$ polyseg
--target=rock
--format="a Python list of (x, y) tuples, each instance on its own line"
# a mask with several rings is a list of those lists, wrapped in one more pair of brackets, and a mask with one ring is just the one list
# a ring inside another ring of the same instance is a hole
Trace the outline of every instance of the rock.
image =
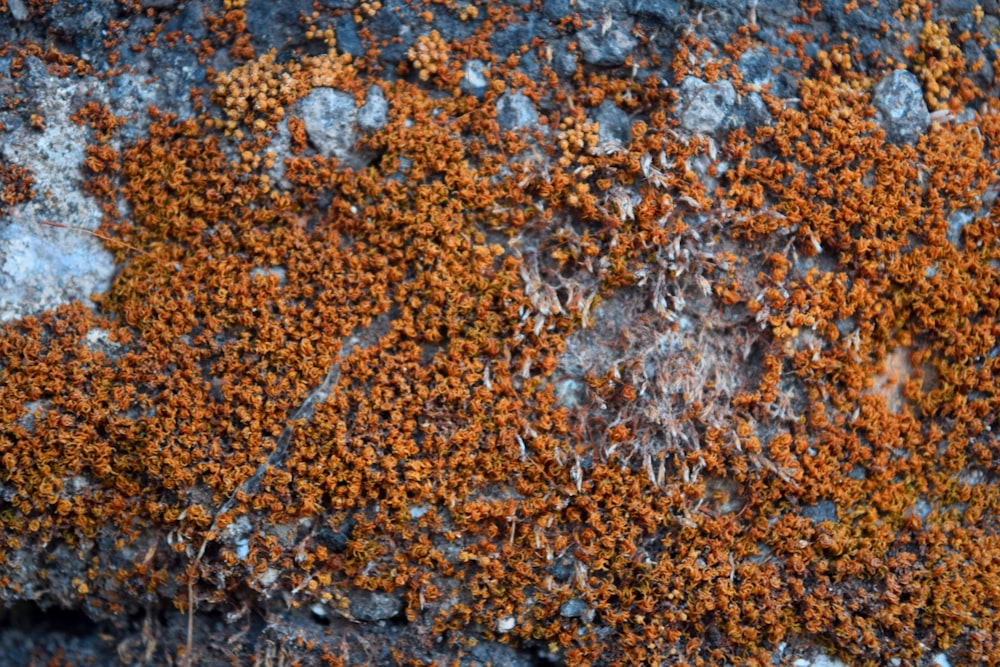
[(801, 508), (801, 513), (803, 517), (809, 519), (815, 524), (825, 521), (831, 521), (836, 522), (838, 517), (836, 504), (828, 500), (821, 500), (812, 505), (806, 505)]
[(890, 24), (895, 22), (890, 12), (885, 7), (873, 8), (869, 6), (861, 7), (856, 3), (852, 3), (853, 9), (849, 9), (847, 0), (824, 0), (822, 8), (823, 17), (833, 25), (837, 31), (848, 32), (859, 37), (869, 33), (879, 33), (882, 23)]
[(17, 21), (23, 21), (27, 19), (29, 15), (29, 9), (23, 0), (7, 0), (7, 6), (13, 18)]
[(566, 618), (579, 618), (585, 622), (589, 622), (593, 620), (594, 616), (594, 610), (584, 601), (577, 599), (573, 599), (563, 603), (560, 607), (560, 615)]
[(532, 101), (522, 93), (504, 93), (496, 101), (496, 119), (501, 131), (524, 130), (532, 130), (538, 127), (538, 114)]
[(631, 0), (627, 4), (627, 11), (638, 18), (657, 24), (668, 26), (675, 25), (680, 13), (680, 3), (673, 0)]
[(773, 118), (768, 107), (759, 93), (754, 92), (744, 97), (742, 103), (739, 107), (739, 111), (743, 119), (743, 123), (750, 132), (758, 128), (768, 126), (773, 123)]
[(967, 63), (973, 64), (978, 63), (979, 67), (974, 72), (970, 71), (970, 79), (983, 90), (988, 90), (992, 84), (995, 74), (995, 70), (993, 64), (997, 59), (995, 50), (991, 48), (989, 54), (973, 40), (968, 40), (962, 44), (962, 53)]
[(409, 513), (411, 520), (417, 520), (426, 515), (430, 511), (431, 507), (425, 504), (420, 504), (409, 507)]
[(521, 47), (529, 45), (536, 34), (531, 24), (514, 23), (496, 32), (490, 40), (492, 51), (497, 56), (498, 60), (502, 60), (513, 54), (519, 54)]
[(631, 124), (625, 112), (614, 104), (611, 100), (604, 100), (594, 113), (592, 118), (599, 124), (598, 135), (598, 149), (605, 152), (610, 152), (621, 150), (629, 145), (631, 141)]
[(368, 151), (356, 150), (355, 145), (360, 137), (359, 126), (359, 114), (352, 95), (329, 88), (324, 87), (315, 89), (296, 105), (304, 123), (308, 137), (321, 155), (337, 159), (342, 166), (354, 169), (362, 168), (370, 163), (374, 155)]
[(688, 76), (681, 84), (681, 101), (679, 114), (681, 127), (690, 132), (700, 134), (712, 134), (718, 131), (730, 129), (740, 123), (733, 116), (736, 109), (737, 97), (735, 89), (729, 81), (724, 80), (709, 84), (698, 78)]
[(530, 655), (526, 655), (522, 652), (508, 645), (487, 641), (477, 641), (469, 651), (469, 659), (462, 659), (461, 664), (465, 667), (485, 667), (502, 665), (506, 667), (529, 667), (540, 663)]
[(496, 629), (499, 634), (505, 634), (510, 632), (516, 625), (516, 619), (512, 616), (506, 616), (499, 619), (496, 624)]
[(566, 43), (557, 43), (554, 48), (553, 59), (552, 65), (557, 74), (564, 77), (572, 77), (576, 72), (578, 64), (578, 59), (576, 53), (566, 48)]
[(951, 663), (945, 653), (940, 652), (933, 655), (931, 659), (931, 664), (935, 667), (951, 667)]
[(930, 122), (930, 115), (924, 99), (922, 89), (916, 76), (906, 70), (895, 70), (876, 85), (873, 95), (873, 103), (878, 112), (880, 121), (890, 142), (914, 144), (919, 136), (928, 129)]
[(570, 0), (543, 0), (542, 7), (542, 13), (543, 17), (552, 22), (557, 22), (570, 14)]
[(539, 57), (537, 52), (530, 50), (520, 57), (517, 66), (517, 70), (524, 73), (530, 80), (539, 80), (542, 76), (542, 61)]
[[(104, 36), (101, 34), (110, 20), (122, 20), (122, 6), (108, 0), (91, 0), (87, 2), (55, 3), (45, 11), (51, 32), (62, 41), (73, 43), (83, 59), (89, 59), (89, 54), (101, 53)], [(143, 8), (147, 3), (142, 2)]]
[(275, 48), (279, 53), (285, 53), (292, 49), (306, 47), (308, 43), (298, 25), (299, 16), (310, 16), (313, 3), (309, 0), (286, 0), (281, 2), (257, 1), (250, 2), (252, 10), (246, 12), (247, 31), (251, 37), (251, 42), (258, 53), (265, 53)]
[(278, 282), (279, 286), (283, 286), (287, 281), (287, 272), (285, 268), (281, 266), (269, 266), (267, 267), (256, 267), (250, 270), (251, 283), (257, 276), (262, 276), (266, 280), (274, 277)]
[(794, 667), (846, 667), (845, 663), (834, 657), (819, 653), (807, 659), (803, 658), (798, 659), (793, 662)]
[(755, 47), (747, 50), (739, 60), (738, 65), (744, 82), (759, 89), (767, 88), (771, 94), (781, 98), (792, 97), (795, 87), (794, 80), (784, 69), (781, 61), (772, 56), (768, 49), (761, 47)]
[[(159, 106), (164, 98), (182, 100), (187, 97), (186, 91), (182, 92), (174, 85), (178, 74), (185, 76), (196, 76), (203, 75), (203, 70), (183, 68), (182, 72), (166, 73), (151, 84), (147, 77), (126, 73), (112, 79), (109, 83), (107, 101), (112, 111), (117, 115), (124, 116), (129, 121), (119, 130), (119, 135), (124, 142), (131, 142), (145, 136), (148, 131), (151, 121), (147, 111), (149, 106)], [(183, 105), (177, 105), (181, 107), (178, 118), (184, 119), (194, 115)]]
[(337, 19), (334, 25), (334, 32), (336, 40), (337, 51), (350, 54), (354, 58), (364, 57), (365, 49), (361, 41), (357, 31), (357, 25), (350, 14), (344, 14)]
[(96, 327), (87, 331), (84, 337), (83, 343), (90, 351), (99, 352), (110, 358), (119, 358), (125, 350), (125, 346), (111, 340), (110, 333), (108, 330)]
[(0, 229), (0, 321), (8, 321), (76, 300), (89, 304), (91, 294), (108, 290), (116, 268), (112, 256), (97, 238), (83, 231), (46, 226), (43, 222), (52, 222), (94, 231), (100, 224), (102, 215), (99, 204), (83, 191), (84, 148), (90, 139), (88, 130), (69, 120), (75, 109), (75, 100), (89, 92), (100, 94), (100, 89), (86, 89), (72, 79), (62, 79), (49, 74), (41, 61), (29, 56), (25, 61), (26, 87), (36, 101), (31, 108), (44, 122), (42, 131), (26, 122), (7, 135), (0, 144), (0, 158), (6, 163), (29, 169), (34, 180), (34, 198), (10, 208)]
[(583, 58), (588, 64), (605, 67), (621, 66), (636, 47), (637, 41), (630, 33), (628, 28), (616, 22), (606, 29), (600, 25), (595, 25), (590, 28), (578, 33), (578, 39)]
[(956, 16), (965, 15), (971, 13), (979, 2), (979, 0), (941, 0), (937, 8), (940, 13), (947, 16)]
[(266, 590), (275, 584), (279, 579), (281, 575), (281, 571), (278, 568), (268, 567), (254, 580), (259, 590)]
[(962, 248), (962, 232), (965, 227), (974, 221), (973, 213), (967, 209), (958, 209), (951, 214), (948, 219), (948, 229), (946, 235), (949, 242), (953, 245), (960, 249)]
[(379, 59), (385, 63), (396, 64), (403, 60), (407, 51), (413, 44), (415, 37), (413, 30), (399, 18), (408, 10), (402, 2), (389, 1), (382, 3), (382, 7), (370, 23), (366, 25), (377, 42), (385, 42), (385, 46), (380, 50)]
[(325, 547), (334, 553), (342, 553), (346, 550), (354, 531), (357, 521), (352, 517), (347, 517), (335, 530), (329, 526), (323, 526), (316, 535), (316, 543)]
[(465, 65), (463, 71), (463, 78), (460, 84), (462, 91), (475, 97), (480, 100), (485, 93), (488, 85), (488, 73), (486, 65), (483, 61), (476, 59), (471, 59)]
[(402, 610), (403, 603), (399, 595), (375, 591), (355, 590), (350, 593), (350, 613), (354, 620), (371, 622), (388, 620), (398, 615)]
[(746, 12), (749, 0), (695, 0), (692, 4), (696, 9), (703, 10), (730, 10), (736, 12)]
[(758, 25), (763, 28), (757, 34), (764, 43), (773, 44), (783, 41), (774, 34), (773, 29), (777, 28), (783, 35), (788, 25), (801, 13), (798, 2), (794, 0), (775, 0), (764, 2), (757, 1), (755, 7), (755, 12)]
[(366, 92), (365, 103), (358, 111), (357, 120), (359, 128), (366, 134), (372, 133), (384, 127), (388, 120), (388, 103), (380, 86), (372, 84)]

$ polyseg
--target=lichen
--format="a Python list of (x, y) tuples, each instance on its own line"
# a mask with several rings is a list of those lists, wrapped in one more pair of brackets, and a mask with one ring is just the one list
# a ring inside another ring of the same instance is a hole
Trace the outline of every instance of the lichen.
[[(485, 55), (481, 38), (511, 17), (461, 8), (476, 32), (450, 44), (428, 23), (392, 82), (370, 65), (331, 53), (281, 62), (267, 53), (214, 76), (213, 106), (188, 121), (153, 109), (147, 137), (113, 150), (118, 121), (91, 103), (79, 116), (93, 127), (89, 190), (104, 203), (103, 235), (123, 267), (95, 313), (74, 304), (0, 328), (0, 549), (4, 595), (15, 594), (10, 569), (47, 544), (65, 543), (83, 565), (66, 597), (112, 615), (134, 601), (168, 596), (180, 609), (227, 608), (237, 591), (349, 616), (348, 594), (357, 589), (400, 593), (405, 618), (438, 637), (465, 630), (487, 639), (543, 647), (568, 664), (768, 664), (781, 642), (804, 637), (857, 664), (917, 663), (928, 650), (954, 650), (960, 663), (997, 662), (996, 447), (1000, 261), (996, 200), (1000, 131), (995, 100), (962, 119), (941, 117), (914, 146), (889, 144), (870, 104), (876, 78), (855, 69), (849, 49), (834, 45), (803, 61), (797, 104), (760, 92), (775, 122), (719, 140), (678, 132), (671, 89), (617, 70), (560, 77), (540, 57), (541, 83), (515, 69), (522, 54), (489, 61), (491, 82), (480, 100), (458, 89), (463, 63)], [(360, 95), (374, 82), (382, 87), (389, 107), (387, 124), (363, 140), (379, 160), (354, 171), (309, 150), (293, 104), (319, 85)], [(928, 20), (920, 44), (945, 65), (916, 60), (916, 70), (968, 102), (983, 96), (960, 74), (965, 65)], [(735, 36), (730, 54), (708, 60), (706, 45), (688, 33), (669, 68), (711, 81), (727, 76), (752, 34)], [(608, 99), (635, 119), (628, 145), (604, 151), (587, 113)], [(547, 110), (537, 131), (499, 131), (496, 100), (517, 90)], [(298, 136), (278, 184), (270, 144), (283, 121)], [(970, 212), (957, 245), (948, 238), (954, 212)], [(106, 331), (115, 351), (93, 349), (88, 333)], [(603, 358), (578, 357), (597, 330)], [(351, 660), (333, 645), (301, 651)], [(228, 6), (228, 26), (240, 32), (242, 9)]]

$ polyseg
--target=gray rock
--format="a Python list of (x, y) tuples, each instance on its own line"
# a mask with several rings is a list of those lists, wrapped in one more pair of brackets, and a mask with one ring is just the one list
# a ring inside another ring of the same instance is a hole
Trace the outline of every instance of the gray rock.
[(504, 131), (519, 130), (531, 130), (538, 127), (538, 113), (530, 99), (521, 93), (504, 93), (497, 99), (496, 108), (496, 119), (500, 129)]
[(859, 41), (857, 51), (867, 58), (873, 58), (876, 53), (881, 51), (882, 45), (876, 38), (871, 35), (864, 35)]
[(379, 59), (384, 62), (394, 64), (403, 60), (407, 51), (415, 41), (415, 35), (411, 27), (399, 17), (407, 15), (406, 8), (403, 2), (382, 2), (382, 8), (367, 26), (376, 40), (380, 42), (385, 41), (387, 45), (380, 50)]
[(828, 500), (821, 500), (815, 504), (804, 506), (801, 510), (802, 516), (810, 520), (814, 523), (820, 523), (824, 521), (837, 521), (838, 514), (836, 504)]
[(500, 643), (480, 640), (474, 644), (469, 652), (471, 660), (463, 660), (461, 664), (465, 667), (482, 667), (503, 665), (509, 667), (530, 667), (538, 663), (536, 660), (511, 646)]
[(594, 120), (599, 124), (598, 137), (598, 149), (607, 152), (620, 150), (631, 142), (631, 125), (628, 117), (624, 111), (618, 107), (610, 100), (605, 100), (595, 111), (593, 115)]
[(576, 53), (567, 49), (565, 43), (559, 43), (555, 45), (553, 57), (553, 68), (559, 76), (569, 77), (573, 76), (577, 71), (578, 61)]
[(252, 282), (257, 276), (263, 276), (266, 280), (273, 276), (277, 279), (279, 286), (285, 285), (287, 281), (287, 272), (285, 268), (281, 266), (271, 266), (269, 267), (254, 267), (250, 272), (250, 277)]
[(755, 47), (746, 51), (737, 62), (745, 83), (760, 89), (767, 87), (771, 94), (783, 98), (792, 96), (795, 86), (793, 77), (783, 70), (782, 61), (775, 58), (766, 47)]
[[(134, 141), (146, 135), (152, 122), (146, 109), (152, 105), (164, 109), (162, 100), (168, 99), (180, 101), (186, 98), (186, 92), (181, 93), (174, 84), (179, 76), (196, 77), (204, 71), (191, 68), (179, 68), (175, 73), (166, 73), (154, 82), (149, 82), (147, 77), (126, 73), (116, 77), (109, 82), (107, 101), (112, 111), (117, 115), (124, 116), (128, 121), (119, 131), (119, 135), (124, 142)], [(193, 116), (188, 106), (178, 104), (178, 118), (182, 120)]]
[(566, 618), (579, 618), (587, 622), (592, 621), (594, 616), (594, 610), (584, 601), (577, 599), (572, 599), (560, 605), (560, 615)]
[(823, 16), (839, 31), (848, 32), (859, 37), (868, 33), (877, 33), (880, 29), (883, 22), (887, 24), (894, 22), (891, 12), (883, 5), (874, 9), (867, 5), (846, 11), (848, 6), (847, 0), (824, 0), (822, 7)]
[(681, 127), (690, 132), (700, 134), (710, 134), (733, 127), (739, 123), (734, 117), (737, 101), (736, 90), (729, 81), (724, 80), (709, 84), (698, 78), (688, 76), (681, 84), (681, 103), (679, 107), (679, 115)]
[(317, 543), (322, 545), (335, 553), (342, 553), (347, 549), (357, 523), (354, 517), (346, 517), (336, 528), (329, 526), (325, 526), (318, 531), (317, 536)]
[(536, 35), (532, 25), (516, 23), (497, 31), (490, 39), (492, 51), (500, 61), (512, 54), (519, 53), (521, 47), (529, 44)]
[(962, 44), (962, 51), (967, 63), (973, 64), (980, 63), (978, 69), (974, 72), (967, 70), (972, 81), (983, 90), (987, 90), (991, 87), (995, 74), (993, 63), (996, 59), (996, 52), (991, 49), (993, 56), (985, 51), (973, 40), (968, 40)]
[(341, 52), (349, 53), (352, 57), (359, 58), (365, 54), (365, 49), (359, 37), (356, 24), (351, 14), (344, 14), (335, 21), (334, 29), (337, 49)]
[(548, 567), (548, 571), (558, 582), (563, 583), (569, 581), (576, 571), (578, 562), (572, 555), (565, 555), (554, 559)]
[(845, 663), (841, 661), (836, 657), (828, 656), (822, 653), (816, 653), (810, 657), (797, 659), (791, 664), (795, 667), (847, 667)]
[[(44, 11), (50, 32), (61, 40), (74, 43), (81, 57), (89, 62), (91, 54), (100, 53), (103, 49), (102, 45), (104, 37), (102, 33), (110, 20), (120, 19), (120, 6), (116, 8), (115, 3), (106, 0), (90, 0), (86, 2), (56, 3)], [(146, 2), (141, 4), (146, 9)]]
[(578, 39), (583, 58), (588, 64), (605, 67), (612, 67), (624, 65), (627, 56), (631, 54), (637, 45), (637, 41), (630, 33), (629, 28), (616, 22), (606, 29), (599, 24), (578, 33)]
[(463, 71), (463, 78), (460, 84), (462, 91), (475, 97), (481, 100), (488, 86), (487, 66), (483, 61), (477, 59), (473, 59), (466, 62)]
[(54, 308), (61, 304), (76, 300), (88, 302), (93, 293), (107, 291), (115, 269), (111, 255), (94, 238), (72, 230), (56, 230), (48, 233), (36, 219), (26, 224), (9, 224), (0, 231), (0, 321), (10, 321), (31, 313)]
[(692, 3), (696, 9), (713, 10), (729, 10), (738, 12), (742, 12), (746, 11), (748, 4), (748, 0), (696, 0)]
[(296, 105), (297, 111), (302, 117), (308, 137), (322, 156), (336, 158), (342, 166), (354, 169), (362, 168), (370, 163), (374, 156), (369, 152), (355, 149), (355, 145), (360, 137), (358, 122), (358, 112), (352, 95), (326, 87), (315, 89)]
[(603, 14), (607, 14), (619, 11), (620, 0), (571, 0), (571, 7), (585, 20), (590, 20)]
[(951, 663), (946, 653), (940, 652), (933, 655), (931, 659), (931, 664), (935, 667), (951, 667)]
[(350, 594), (350, 613), (355, 620), (371, 622), (388, 620), (395, 617), (402, 611), (403, 603), (399, 595), (375, 591), (359, 590), (353, 590)]
[(109, 331), (105, 329), (96, 327), (87, 331), (82, 342), (91, 352), (99, 352), (110, 358), (118, 359), (126, 350), (125, 346), (112, 340)]
[(556, 22), (570, 14), (570, 4), (569, 0), (543, 0), (542, 7), (542, 15), (550, 21)]
[(627, 4), (627, 11), (637, 17), (653, 23), (668, 26), (674, 25), (680, 15), (680, 3), (673, 0), (630, 0)]
[(853, 317), (844, 318), (838, 319), (835, 324), (841, 337), (847, 337), (854, 333), (858, 329), (857, 320)]
[(276, 157), (272, 166), (267, 172), (272, 184), (275, 184), (284, 189), (290, 188), (292, 184), (286, 177), (286, 158), (292, 155), (291, 150), (291, 133), (288, 127), (288, 119), (286, 115), (278, 124), (275, 132), (271, 135), (269, 149), (275, 153)]
[(743, 77), (744, 83), (755, 86), (763, 86), (772, 83), (774, 79), (775, 62), (767, 48), (757, 46), (749, 49), (739, 58), (738, 67)]
[(757, 0), (755, 10), (758, 25), (762, 27), (757, 36), (764, 42), (770, 44), (778, 44), (784, 41), (773, 33), (773, 29), (778, 28), (783, 32), (795, 17), (799, 16), (801, 11), (797, 0), (771, 0), (767, 2)]
[(971, 13), (977, 4), (979, 4), (978, 0), (942, 0), (938, 6), (938, 11), (944, 15), (951, 16), (965, 15)]
[(744, 97), (742, 103), (739, 107), (739, 111), (742, 116), (744, 125), (751, 131), (761, 127), (770, 126), (773, 122), (773, 117), (768, 107), (759, 93), (754, 92)]
[(890, 142), (912, 144), (929, 127), (930, 117), (919, 81), (916, 76), (906, 70), (895, 70), (876, 85), (873, 95), (873, 103), (878, 112), (879, 118)]
[(89, 92), (100, 97), (100, 88), (88, 89), (72, 80), (51, 76), (37, 59), (30, 57), (24, 61), (31, 72), (31, 88), (37, 102), (36, 113), (44, 119), (45, 128), (42, 132), (25, 123), (6, 136), (0, 147), (3, 161), (27, 168), (33, 174), (35, 198), (10, 208), (0, 226), (0, 321), (8, 321), (78, 299), (89, 304), (91, 294), (108, 290), (116, 268), (111, 255), (97, 238), (83, 231), (57, 228), (42, 223), (47, 221), (93, 231), (101, 224), (101, 207), (83, 191), (84, 146), (89, 142), (89, 132), (69, 119), (75, 110), (74, 101)]
[(974, 220), (973, 214), (967, 209), (960, 209), (953, 212), (948, 219), (948, 230), (946, 234), (949, 242), (956, 247), (961, 248), (962, 232), (964, 228)]
[(388, 120), (388, 103), (380, 86), (372, 84), (366, 92), (365, 103), (358, 111), (357, 120), (359, 128), (365, 133), (372, 133), (384, 127)]
[(529, 50), (528, 52), (520, 57), (517, 66), (517, 70), (524, 73), (530, 80), (539, 80), (542, 76), (542, 60), (540, 60), (537, 53)]
[(29, 15), (29, 10), (24, 0), (7, 0), (7, 6), (13, 18), (17, 21), (23, 21), (27, 19)]
[(299, 24), (299, 16), (310, 16), (313, 4), (310, 0), (285, 0), (277, 2), (253, 0), (247, 3), (246, 19), (247, 31), (251, 37), (251, 42), (258, 53), (265, 53), (271, 49), (276, 49), (279, 53), (306, 46), (307, 42)]
[(496, 624), (496, 631), (500, 634), (508, 634), (516, 625), (516, 619), (512, 616), (506, 616), (499, 619)]

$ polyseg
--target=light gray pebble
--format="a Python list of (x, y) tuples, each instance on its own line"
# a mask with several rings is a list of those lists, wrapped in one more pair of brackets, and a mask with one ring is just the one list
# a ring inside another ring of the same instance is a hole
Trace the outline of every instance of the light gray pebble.
[(728, 129), (735, 124), (733, 116), (737, 102), (737, 94), (731, 82), (723, 80), (710, 84), (698, 78), (689, 76), (681, 84), (681, 102), (679, 109), (681, 127), (690, 132), (698, 134), (712, 134), (721, 130)]
[(876, 85), (873, 95), (873, 103), (878, 112), (880, 121), (890, 142), (911, 144), (915, 143), (919, 136), (927, 130), (930, 124), (930, 115), (923, 96), (923, 92), (919, 81), (915, 75), (907, 71), (897, 69), (885, 77)]
[(496, 107), (496, 119), (501, 131), (524, 130), (531, 130), (537, 128), (539, 118), (538, 113), (530, 99), (521, 93), (503, 93), (497, 100)]

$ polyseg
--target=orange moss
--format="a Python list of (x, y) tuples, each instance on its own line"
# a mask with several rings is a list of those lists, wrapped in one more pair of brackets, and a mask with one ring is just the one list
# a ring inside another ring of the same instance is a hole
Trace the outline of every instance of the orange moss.
[[(382, 85), (390, 108), (388, 124), (365, 141), (381, 158), (373, 166), (351, 172), (309, 153), (301, 125), (289, 118), (296, 149), (285, 161), (286, 191), (266, 178), (268, 141), (290, 106), (317, 85), (359, 92), (376, 80), (361, 66), (334, 54), (279, 63), (268, 53), (215, 77), (218, 116), (182, 121), (155, 110), (148, 136), (116, 153), (107, 144), (119, 123), (91, 104), (78, 115), (98, 132), (87, 162), (122, 269), (94, 315), (77, 304), (0, 328), (0, 460), (7, 507), (0, 515), (0, 549), (8, 559), (24, 545), (62, 540), (89, 558), (95, 536), (112, 529), (121, 541), (74, 584), (79, 600), (167, 594), (180, 605), (219, 604), (244, 583), (264, 595), (288, 591), (290, 603), (335, 605), (347, 588), (403, 592), (406, 618), (440, 634), (473, 626), (485, 638), (543, 644), (572, 664), (769, 664), (778, 643), (804, 636), (859, 664), (919, 660), (924, 651), (958, 646), (963, 662), (996, 662), (997, 609), (995, 416), (1000, 408), (996, 344), (1000, 307), (997, 211), (978, 208), (997, 188), (1000, 130), (995, 103), (973, 120), (935, 124), (915, 147), (888, 145), (869, 105), (874, 80), (854, 70), (846, 48), (821, 50), (795, 105), (764, 95), (776, 122), (753, 135), (736, 129), (725, 144), (678, 135), (669, 119), (672, 92), (625, 76), (588, 76), (546, 92), (502, 62), (482, 103), (454, 91), (464, 60), (478, 54), (477, 38), (450, 46), (431, 30), (407, 53), (417, 76)], [(609, 345), (618, 357), (591, 375), (575, 415), (557, 399), (559, 356), (596, 311), (598, 291), (603, 299), (635, 298), (649, 303)], [(496, 97), (512, 88), (559, 101), (545, 120), (552, 133), (498, 133)], [(603, 151), (585, 112), (609, 98), (639, 118), (623, 150)], [(703, 339), (665, 354), (654, 349), (682, 337), (685, 298), (698, 305)], [(686, 57), (707, 49), (692, 38), (683, 42), (674, 71), (722, 78), (732, 63), (719, 59), (695, 73)], [(874, 379), (904, 350), (901, 400), (890, 403)], [(920, 73), (970, 99), (962, 62)], [(224, 43), (242, 31), (243, 13), (235, 2), (213, 27)], [(959, 209), (972, 214), (957, 246), (949, 240), (950, 216)], [(713, 165), (714, 192), (691, 167), (699, 160)], [(251, 519), (244, 556), (235, 545), (241, 518)], [(103, 329), (114, 345), (100, 352), (87, 341)], [(161, 535), (144, 554), (126, 555), (150, 534)], [(735, 374), (755, 345), (763, 362)], [(932, 26), (923, 48), (945, 49)], [(348, 532), (337, 550), (320, 535)], [(509, 19), (488, 6), (489, 22)]]

